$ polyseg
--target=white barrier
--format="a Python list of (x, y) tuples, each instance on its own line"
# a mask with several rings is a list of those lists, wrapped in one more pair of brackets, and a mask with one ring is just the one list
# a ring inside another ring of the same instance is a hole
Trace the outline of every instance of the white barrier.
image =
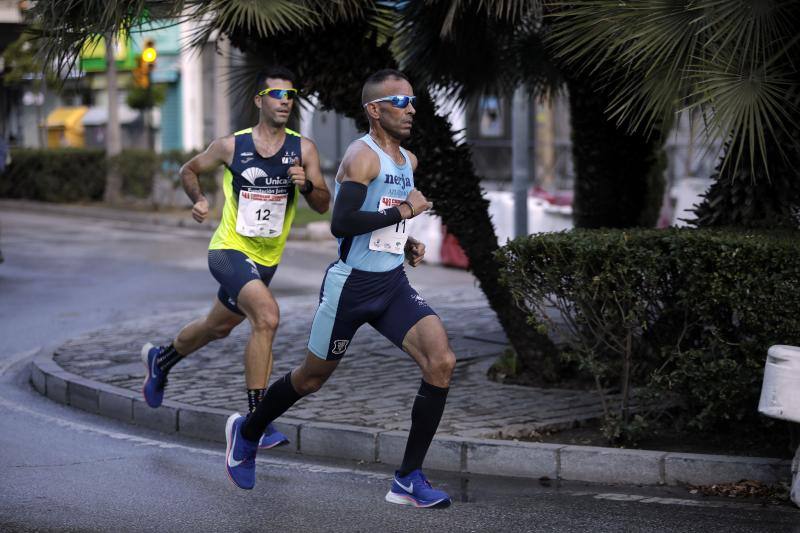
[[(571, 206), (558, 206), (536, 197), (528, 197), (528, 232), (533, 233), (540, 233), (567, 230), (573, 227)], [(513, 211), (514, 205), (512, 192), (502, 191), (488, 191), (484, 193), (489, 202), (488, 212), (494, 227), (499, 246), (504, 246), (508, 240), (513, 238), (514, 230)], [(443, 226), (441, 220), (437, 215), (426, 212), (414, 219), (414, 226), (409, 230), (412, 236), (426, 244), (425, 262), (439, 265), (442, 261), (441, 249), (444, 238)]]
[(425, 261), (434, 264), (441, 264), (441, 249), (443, 238), (443, 232), (441, 220), (439, 216), (425, 212), (413, 219), (413, 226), (409, 228), (409, 234), (425, 244)]
[(555, 232), (573, 229), (572, 212), (572, 207), (569, 205), (561, 206), (552, 204), (540, 198), (532, 197), (528, 197), (528, 229), (529, 233), (536, 233)]
[[(554, 205), (541, 198), (529, 196), (527, 200), (528, 220), (528, 232), (532, 234), (567, 230), (573, 227), (571, 206), (562, 206)], [(489, 191), (484, 194), (490, 202), (488, 211), (495, 229), (499, 245), (503, 247), (509, 239), (513, 239), (514, 233), (514, 202), (512, 193), (505, 191)]]
[(684, 226), (688, 225), (683, 219), (691, 219), (695, 218), (694, 214), (690, 211), (694, 205), (699, 204), (702, 200), (702, 195), (706, 192), (713, 182), (711, 179), (703, 178), (686, 177), (677, 180), (670, 191), (671, 196), (675, 199), (675, 205), (671, 223), (676, 226)]
[[(760, 413), (774, 418), (796, 422), (800, 422), (800, 347), (785, 345), (774, 345), (769, 348), (763, 378), (761, 394), (758, 409)], [(793, 477), (790, 494), (790, 499), (800, 507), (800, 448), (799, 446), (792, 464), (792, 473)]]

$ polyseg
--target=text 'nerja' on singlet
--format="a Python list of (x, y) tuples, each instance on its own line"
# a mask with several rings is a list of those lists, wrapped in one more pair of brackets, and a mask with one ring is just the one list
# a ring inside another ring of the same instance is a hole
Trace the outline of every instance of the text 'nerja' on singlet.
[(250, 128), (234, 133), (235, 147), (232, 162), (226, 167), (223, 179), (225, 202), (221, 221), (210, 242), (209, 249), (234, 249), (244, 253), (255, 262), (267, 266), (273, 266), (279, 263), (295, 214), (298, 192), (288, 175), (288, 170), (293, 164), (295, 158), (301, 159), (301, 135), (287, 128), (283, 146), (270, 158), (262, 157), (256, 149)]
[[(404, 260), (404, 249), (412, 221), (408, 219), (373, 232), (352, 237), (339, 238), (339, 251), (341, 260), (353, 268), (366, 271), (379, 272), (389, 271), (401, 265)], [(414, 186), (413, 171), (408, 153), (402, 147), (400, 150), (405, 162), (399, 165), (375, 143), (368, 133), (359, 139), (369, 146), (378, 156), (380, 161), (380, 172), (368, 186), (365, 200), (361, 207), (361, 211), (380, 211), (400, 204), (408, 195)], [(340, 184), (336, 182), (334, 194), (338, 194)]]

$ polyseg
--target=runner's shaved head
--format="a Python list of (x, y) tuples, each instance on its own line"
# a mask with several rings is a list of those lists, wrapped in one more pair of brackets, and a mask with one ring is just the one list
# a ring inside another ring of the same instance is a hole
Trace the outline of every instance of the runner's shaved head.
[(410, 83), (407, 77), (400, 71), (392, 69), (383, 69), (372, 74), (365, 82), (362, 89), (362, 106), (371, 101), (384, 96), (388, 96), (388, 94), (383, 94), (385, 91), (383, 87), (385, 81), (390, 80), (404, 80)]

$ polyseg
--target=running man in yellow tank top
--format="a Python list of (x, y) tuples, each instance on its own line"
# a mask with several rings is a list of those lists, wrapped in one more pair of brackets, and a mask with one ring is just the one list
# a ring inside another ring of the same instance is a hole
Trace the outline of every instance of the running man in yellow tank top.
[[(330, 195), (320, 170), (319, 155), (314, 142), (285, 127), (297, 93), (293, 86), (294, 75), (285, 68), (273, 67), (260, 73), (254, 102), (259, 111), (258, 125), (213, 141), (204, 152), (191, 159), (179, 170), (185, 191), (193, 203), (192, 216), (200, 224), (208, 217), (209, 205), (199, 186), (198, 175), (225, 165), (223, 189), (225, 200), (221, 222), (211, 240), (208, 255), (209, 270), (221, 286), (209, 314), (184, 326), (170, 345), (157, 346), (147, 343), (142, 349), (142, 359), (147, 368), (142, 393), (149, 406), (155, 408), (161, 405), (168, 372), (178, 361), (212, 341), (225, 337), (247, 317), (251, 326), (251, 334), (245, 350), (245, 374), (249, 407), (251, 412), (264, 394), (272, 367), (272, 344), (279, 320), (279, 307), (268, 286), (279, 263), (295, 213), (298, 197), (301, 193), (313, 209), (323, 214), (329, 207)], [(258, 446), (268, 448), (288, 442), (286, 437), (272, 427), (267, 427)]]

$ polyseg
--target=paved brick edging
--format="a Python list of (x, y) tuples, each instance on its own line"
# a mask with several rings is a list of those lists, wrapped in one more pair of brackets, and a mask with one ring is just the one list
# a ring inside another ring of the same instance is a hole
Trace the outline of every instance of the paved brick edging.
[[(426, 467), (445, 471), (531, 478), (546, 478), (589, 482), (650, 485), (659, 484), (677, 485), (682, 484), (704, 485), (749, 479), (770, 483), (789, 480), (791, 476), (791, 461), (765, 458), (680, 453), (482, 439), (439, 435), (434, 439), (426, 460)], [(229, 411), (166, 401), (159, 410), (147, 407), (139, 393), (93, 381), (65, 371), (54, 361), (52, 350), (39, 353), (31, 364), (31, 382), (36, 390), (54, 401), (96, 414), (158, 430), (216, 442), (224, 442), (223, 430)], [(368, 428), (358, 426), (281, 418), (274, 424), (291, 439), (291, 444), (269, 453), (290, 453), (394, 464), (400, 464), (407, 432)]]

